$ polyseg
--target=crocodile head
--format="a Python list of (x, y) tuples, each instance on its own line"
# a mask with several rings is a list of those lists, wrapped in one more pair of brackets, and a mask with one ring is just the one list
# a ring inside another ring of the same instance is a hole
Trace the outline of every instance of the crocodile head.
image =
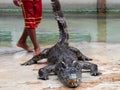
[(59, 62), (56, 66), (56, 71), (57, 69), (56, 74), (57, 74), (60, 81), (65, 85), (69, 87), (74, 88), (78, 86), (79, 86), (79, 85), (81, 81), (81, 76), (82, 72), (81, 69), (82, 71), (80, 64), (77, 62), (76, 61), (68, 62), (60, 61), (62, 62)]

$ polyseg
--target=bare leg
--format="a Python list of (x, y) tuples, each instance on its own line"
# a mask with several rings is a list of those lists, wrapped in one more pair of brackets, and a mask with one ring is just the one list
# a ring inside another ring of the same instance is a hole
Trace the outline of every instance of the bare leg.
[(29, 52), (30, 52), (34, 51), (26, 44), (26, 40), (28, 36), (27, 31), (27, 29), (25, 28), (18, 42), (17, 41), (17, 46), (20, 47)]
[(38, 55), (40, 52), (40, 48), (36, 38), (36, 33), (35, 29), (27, 29), (27, 31), (28, 35), (29, 35), (34, 47), (34, 56)]

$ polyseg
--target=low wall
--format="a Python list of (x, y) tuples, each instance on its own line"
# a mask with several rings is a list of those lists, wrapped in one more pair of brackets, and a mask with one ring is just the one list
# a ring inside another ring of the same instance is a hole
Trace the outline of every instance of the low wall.
[[(63, 11), (64, 10), (82, 10), (80, 9), (84, 10), (83, 9), (87, 11), (88, 10), (96, 10), (96, 8), (97, 0), (59, 0), (61, 3)], [(120, 9), (120, 0), (106, 0), (106, 5), (107, 3), (106, 7), (107, 5), (107, 9)], [(18, 7), (14, 6), (12, 1), (14, 0), (0, 0), (0, 8), (16, 8)], [(51, 4), (50, 6), (51, 1), (49, 0), (42, 0), (43, 2), (43, 10), (46, 9), (51, 9)]]
[[(60, 0), (60, 2), (62, 6), (62, 8), (67, 9), (76, 9), (87, 8), (96, 9), (96, 0)], [(10, 7), (17, 8), (13, 5), (12, 0), (0, 0), (0, 8), (3, 8)], [(50, 6), (51, 1), (49, 0), (42, 0), (43, 4), (43, 10), (45, 8), (46, 9), (47, 8), (51, 8), (51, 4)]]

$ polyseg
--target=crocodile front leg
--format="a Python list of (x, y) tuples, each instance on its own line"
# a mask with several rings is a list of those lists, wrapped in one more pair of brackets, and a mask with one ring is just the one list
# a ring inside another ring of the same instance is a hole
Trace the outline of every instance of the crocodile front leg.
[(38, 70), (40, 71), (38, 72), (39, 76), (38, 79), (46, 80), (50, 79), (48, 78), (49, 74), (49, 73), (54, 72), (55, 72), (55, 65), (49, 65), (44, 67)]
[(93, 59), (89, 58), (81, 53), (80, 50), (74, 47), (69, 47), (70, 50), (75, 53), (78, 58), (79, 61), (91, 61)]
[(41, 59), (43, 59), (47, 57), (47, 53), (49, 50), (49, 48), (45, 49), (40, 53), (40, 54), (35, 56), (29, 60), (22, 64), (20, 65), (26, 65), (24, 66), (28, 65), (37, 64), (37, 60), (38, 61)]
[(86, 69), (90, 70), (90, 74), (93, 76), (97, 76), (101, 74), (102, 73), (98, 72), (98, 66), (95, 64), (89, 62), (85, 62), (81, 61), (78, 63), (81, 65), (82, 69)]

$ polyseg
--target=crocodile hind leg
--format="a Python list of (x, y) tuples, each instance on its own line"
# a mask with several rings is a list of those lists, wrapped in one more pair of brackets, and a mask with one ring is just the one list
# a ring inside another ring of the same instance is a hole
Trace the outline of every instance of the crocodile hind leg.
[(42, 59), (46, 58), (46, 55), (49, 50), (49, 48), (48, 48), (46, 49), (45, 49), (39, 54), (35, 56), (29, 60), (22, 64), (20, 65), (26, 65), (24, 66), (28, 65), (37, 64), (37, 60), (38, 62), (41, 58)]
[(81, 65), (82, 69), (85, 69), (90, 70), (90, 74), (93, 76), (97, 76), (101, 74), (102, 73), (98, 72), (98, 66), (95, 64), (89, 62), (85, 62), (81, 61), (78, 63)]
[(38, 73), (39, 75), (38, 79), (46, 80), (50, 79), (48, 78), (49, 74), (49, 73), (54, 72), (55, 68), (55, 65), (50, 65), (46, 66), (38, 70), (40, 71)]
[(91, 61), (93, 59), (89, 58), (81, 53), (80, 50), (74, 47), (69, 47), (69, 49), (77, 55), (78, 59), (78, 60), (83, 61)]

